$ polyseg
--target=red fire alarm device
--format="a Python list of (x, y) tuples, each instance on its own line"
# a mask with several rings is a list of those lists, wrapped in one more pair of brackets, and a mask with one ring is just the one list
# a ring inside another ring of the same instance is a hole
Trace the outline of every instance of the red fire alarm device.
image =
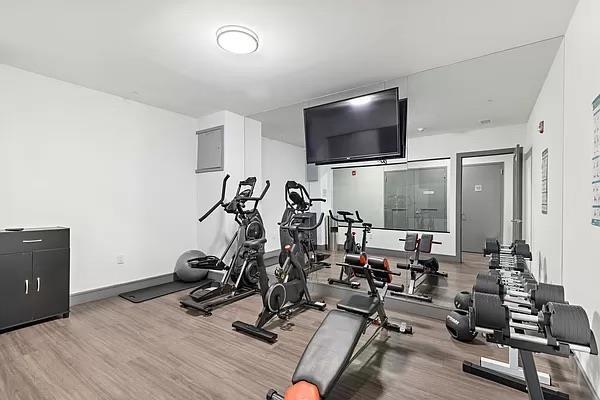
[(356, 176), (356, 170), (352, 170), (352, 176)]
[(538, 130), (540, 134), (543, 134), (544, 132), (544, 121), (540, 121), (538, 126)]

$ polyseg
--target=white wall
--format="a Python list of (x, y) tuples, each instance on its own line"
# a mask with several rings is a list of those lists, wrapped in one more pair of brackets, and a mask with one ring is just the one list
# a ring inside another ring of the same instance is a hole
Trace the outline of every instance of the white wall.
[(244, 172), (246, 176), (255, 176), (260, 184), (261, 189), (263, 184), (262, 173), (262, 127), (260, 122), (246, 117), (244, 120)]
[[(265, 179), (269, 179), (271, 183), (271, 188), (264, 200), (261, 207), (261, 211), (266, 231), (267, 239), (266, 252), (280, 249), (279, 228), (277, 223), (281, 221), (281, 218), (285, 209), (285, 202), (284, 193), (285, 183), (289, 180), (294, 180), (306, 186), (306, 166), (305, 149), (301, 147), (296, 146), (275, 140), (262, 137), (262, 173)], [(314, 212), (319, 212), (317, 207)]]
[[(408, 157), (410, 167), (433, 166), (447, 166), (449, 170), (448, 179), (448, 233), (434, 233), (435, 239), (443, 242), (432, 250), (436, 254), (456, 256), (456, 217), (454, 211), (456, 207), (456, 153), (462, 152), (508, 148), (512, 147), (523, 142), (525, 134), (525, 125), (511, 125), (464, 132), (452, 132), (443, 134), (414, 136), (407, 139)], [(370, 247), (394, 250), (398, 250), (398, 237), (404, 235), (396, 231), (374, 229), (368, 239)], [(331, 165), (319, 166), (319, 181), (310, 183), (311, 192), (313, 196), (328, 196), (333, 187), (333, 175)], [(432, 158), (445, 158), (449, 159), (426, 163), (422, 165), (415, 161)], [(358, 163), (344, 164), (349, 166), (354, 165), (358, 166), (378, 164), (378, 162), (362, 162)], [(390, 163), (407, 160), (389, 160)], [(324, 230), (319, 237), (324, 240)]]
[(513, 147), (518, 143), (522, 144), (525, 136), (525, 125), (520, 124), (518, 125), (513, 125), (494, 127), (463, 132), (449, 132), (444, 134), (424, 135), (409, 137), (407, 145), (408, 149), (409, 160), (416, 160), (429, 158), (454, 156), (459, 152), (477, 151)]
[[(385, 171), (394, 170), (406, 170), (406, 164), (382, 166), (352, 169), (348, 168), (332, 169), (332, 190), (329, 197), (330, 202), (329, 204), (333, 211), (340, 210), (344, 210), (351, 211), (358, 210), (362, 219), (367, 222), (371, 223), (377, 227), (385, 227), (384, 215), (385, 199), (384, 195), (385, 187)], [(345, 239), (343, 235), (338, 235), (339, 239), (341, 236), (342, 244)]]
[[(195, 231), (194, 182), (196, 121), (191, 118), (0, 64), (0, 198), (0, 226), (65, 226), (71, 228), (71, 289), (72, 293), (172, 272), (177, 257), (184, 251), (195, 247)], [(126, 263), (119, 265), (115, 260), (122, 254)]]
[[(598, 286), (600, 279), (600, 270), (598, 263), (600, 256), (600, 228), (591, 225), (591, 185), (593, 121), (591, 103), (600, 92), (600, 0), (580, 0), (566, 34), (565, 41), (564, 146), (563, 239), (563, 279), (568, 299), (573, 303), (584, 306), (590, 318), (596, 338), (600, 338), (600, 296)], [(600, 394), (600, 357), (578, 354), (587, 376), (592, 382), (598, 394)]]
[[(197, 216), (196, 220), (212, 207), (214, 203), (220, 199), (223, 178), (229, 173), (230, 177), (227, 183), (226, 201), (230, 200), (235, 194), (239, 181), (254, 175), (257, 179), (254, 195), (259, 196), (263, 188), (264, 183), (261, 174), (261, 127), (259, 122), (228, 111), (221, 111), (197, 119), (196, 129), (201, 130), (224, 125), (224, 171), (220, 171), (200, 173), (195, 175), (196, 193), (195, 199)], [(197, 223), (197, 247), (206, 253), (220, 256), (235, 233), (238, 227), (233, 214), (226, 214), (220, 207), (203, 221)], [(252, 207), (253, 203), (249, 201), (248, 205)], [(271, 195), (270, 191), (267, 196)]]
[[(561, 45), (531, 114), (527, 127), (526, 140), (524, 146), (524, 153), (531, 151), (531, 172), (531, 193), (525, 193), (525, 201), (531, 202), (524, 207), (530, 207), (530, 220), (524, 221), (524, 230), (530, 224), (531, 234), (530, 242), (533, 258), (531, 265), (532, 271), (540, 281), (559, 284), (563, 283), (562, 268), (563, 206), (563, 144), (564, 134), (563, 127), (564, 119), (563, 115), (564, 93), (564, 46)], [(544, 149), (548, 149), (548, 214), (541, 214), (541, 156)], [(544, 121), (545, 130), (543, 134), (538, 133), (538, 126), (540, 121)]]

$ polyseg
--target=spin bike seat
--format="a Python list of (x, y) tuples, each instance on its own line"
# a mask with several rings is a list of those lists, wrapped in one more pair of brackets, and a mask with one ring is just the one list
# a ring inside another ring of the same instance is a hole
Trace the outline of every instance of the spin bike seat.
[(260, 248), (267, 240), (266, 238), (258, 238), (260, 239), (248, 240), (243, 243), (244, 247), (255, 250), (259, 250)]

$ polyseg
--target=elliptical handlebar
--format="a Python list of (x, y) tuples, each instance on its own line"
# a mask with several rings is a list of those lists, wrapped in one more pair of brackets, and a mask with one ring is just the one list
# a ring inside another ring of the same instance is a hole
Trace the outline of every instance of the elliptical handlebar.
[[(222, 187), (221, 198), (203, 215), (199, 219), (200, 222), (202, 222), (220, 206), (226, 207), (233, 202), (233, 207), (234, 205), (238, 215), (245, 214), (253, 213), (256, 209), (259, 201), (263, 199), (267, 192), (270, 187), (270, 182), (271, 181), (267, 180), (260, 197), (247, 196), (243, 196), (237, 195), (230, 203), (225, 203), (226, 190), (227, 186), (227, 182), (231, 175), (227, 174), (224, 178), (222, 182)], [(249, 211), (245, 211), (241, 204), (247, 201), (254, 201), (254, 205), (253, 209)], [(248, 185), (253, 184), (248, 179), (240, 184)]]
[(231, 177), (228, 173), (224, 178), (222, 182), (222, 190), (221, 197), (204, 215), (199, 218), (199, 221), (202, 222), (217, 208), (221, 205), (225, 204), (224, 203), (226, 192), (227, 180)]
[[(251, 196), (250, 197), (242, 196), (238, 197), (239, 202), (238, 203), (238, 212), (241, 216), (241, 214), (251, 214), (255, 212), (257, 208), (258, 204), (265, 196), (270, 187), (270, 181), (267, 179), (265, 185), (259, 197), (255, 197)], [(253, 201), (254, 203), (252, 209), (247, 211), (243, 209), (240, 202)]]
[(322, 198), (312, 198), (305, 187), (305, 186), (295, 181), (290, 180), (286, 182), (285, 189), (285, 198), (286, 204), (288, 208), (297, 209), (290, 201), (290, 190), (300, 190), (300, 195), (304, 201), (307, 201), (308, 209), (313, 206), (313, 202), (326, 202), (326, 199)]
[(240, 196), (237, 200), (244, 201), (253, 201), (257, 202), (262, 200), (270, 187), (270, 181), (266, 179), (266, 183), (264, 188), (259, 197), (252, 197)]

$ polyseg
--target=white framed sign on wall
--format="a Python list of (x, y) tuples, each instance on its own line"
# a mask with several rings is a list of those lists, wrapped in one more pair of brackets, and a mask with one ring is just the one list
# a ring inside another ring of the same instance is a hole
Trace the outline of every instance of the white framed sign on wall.
[(592, 166), (592, 225), (600, 227), (600, 95), (598, 95), (592, 103), (593, 113), (593, 143)]
[(548, 214), (548, 149), (546, 148), (542, 153), (542, 163), (541, 186), (542, 190), (541, 205), (541, 210), (542, 214)]

